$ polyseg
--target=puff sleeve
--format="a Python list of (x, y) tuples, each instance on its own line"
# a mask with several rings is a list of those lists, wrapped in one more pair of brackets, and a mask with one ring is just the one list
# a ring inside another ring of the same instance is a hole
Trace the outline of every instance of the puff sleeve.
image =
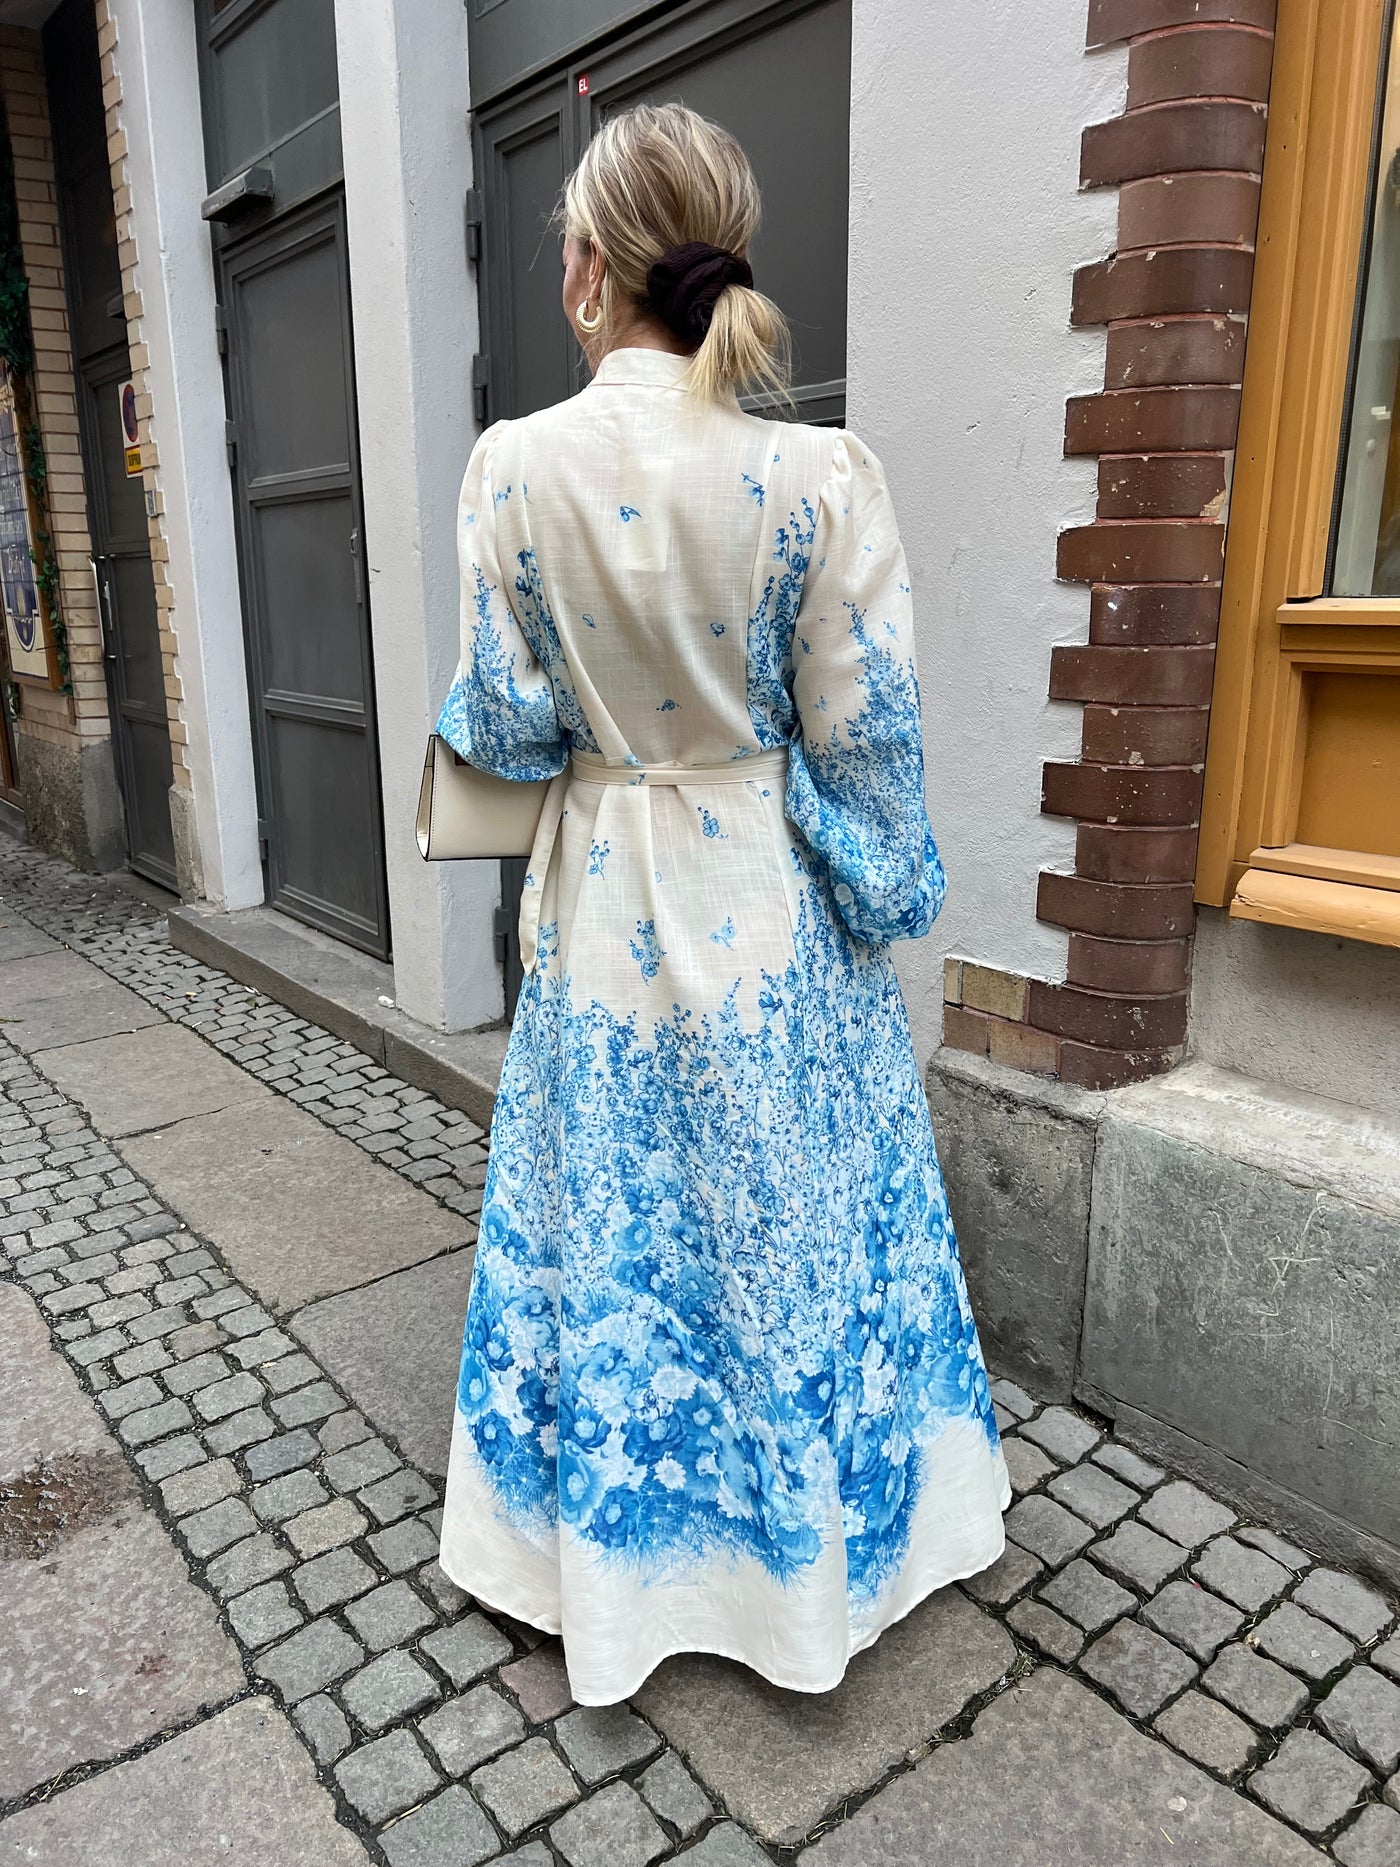
[(839, 433), (815, 518), (811, 559), (793, 632), (793, 695), (799, 722), (790, 745), (786, 813), (829, 875), (840, 912), (853, 932), (873, 943), (924, 935), (932, 924), (944, 897), (944, 874), (926, 811), (919, 693), (914, 659), (911, 594), (907, 566), (882, 468), (875, 456), (850, 433)]
[(506, 424), (498, 422), (481, 436), (471, 455), (458, 500), (457, 537), (461, 598), (460, 664), (435, 729), (470, 764), (502, 778), (524, 781), (551, 778), (563, 770), (569, 756), (550, 677), (528, 640), (511, 602), (518, 585), (516, 574), (501, 564), (497, 514), (501, 503), (523, 496), (523, 490), (496, 484), (496, 446)]

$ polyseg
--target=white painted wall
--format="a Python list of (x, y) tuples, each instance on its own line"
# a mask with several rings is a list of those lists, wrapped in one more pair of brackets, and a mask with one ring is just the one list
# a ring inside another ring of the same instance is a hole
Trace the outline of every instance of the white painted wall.
[(470, 1028), (503, 1015), (501, 975), (493, 956), (491, 917), (500, 895), (497, 864), (426, 865), (418, 855), (412, 829), (426, 736), (449, 685), (459, 650), (454, 510), (474, 435), (469, 363), (477, 344), (476, 291), (463, 243), (463, 197), (471, 181), (465, 8), (457, 4), (424, 5), (422, 0), (356, 0), (336, 12), (360, 436), (388, 878), (398, 1004), (411, 1016), (444, 1029)]
[(950, 879), (947, 903), (929, 939), (896, 949), (921, 1063), (941, 1033), (941, 959), (952, 952), (1019, 973), (1063, 978), (1067, 936), (1034, 919), (1036, 879), (1042, 866), (1072, 867), (1073, 825), (1039, 815), (1042, 760), (1078, 756), (1081, 709), (1047, 700), (1051, 645), (1087, 639), (1088, 592), (1054, 581), (1057, 532), (1094, 516), (1095, 463), (1062, 458), (1065, 397), (1103, 389), (1104, 334), (1069, 330), (1072, 271), (1115, 247), (1116, 191), (1078, 192), (1080, 131), (1122, 110), (1127, 74), (1123, 48), (1086, 56), (1084, 0), (1042, 0), (1023, 6), (930, 6), (926, 0), (854, 0), (849, 314), (850, 424), (884, 461), (903, 530), (915, 593), (930, 810)]
[(1191, 982), (1189, 1048), (1202, 1061), (1393, 1116), (1400, 1110), (1400, 951), (1363, 942), (1230, 919), (1221, 909), (1202, 908), (1198, 914)]
[(142, 303), (141, 338), (149, 347), (149, 379), (169, 563), (195, 817), (205, 892), (214, 905), (234, 910), (263, 902), (264, 891), (257, 839), (256, 793), (231, 489), (224, 439), (225, 408), (215, 322), (215, 288), (208, 228), (199, 215), (205, 173), (193, 10), (187, 0), (112, 0)]

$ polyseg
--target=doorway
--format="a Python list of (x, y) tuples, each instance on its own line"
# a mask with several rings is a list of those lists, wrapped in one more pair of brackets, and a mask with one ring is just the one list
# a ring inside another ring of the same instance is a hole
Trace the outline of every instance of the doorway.
[(122, 402), (130, 369), (94, 9), (88, 0), (64, 0), (45, 27), (43, 37), (89, 530), (102, 624), (109, 713), (116, 769), (123, 803), (130, 868), (173, 890), (176, 876), (169, 794), (173, 776), (166, 692), (142, 473), (128, 471)]
[(228, 414), (227, 440), (234, 501), (267, 899), (274, 907), (387, 960), (390, 938), (364, 549), (333, 0), (200, 0), (201, 80), (209, 191), (203, 210), (213, 230)]

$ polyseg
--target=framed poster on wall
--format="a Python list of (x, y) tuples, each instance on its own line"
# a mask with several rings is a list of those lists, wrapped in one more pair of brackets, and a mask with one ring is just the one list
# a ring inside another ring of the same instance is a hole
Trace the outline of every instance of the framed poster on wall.
[(0, 361), (0, 591), (10, 671), (15, 677), (54, 685), (54, 667), (42, 598), (37, 581), (30, 492), (26, 471), (13, 376), (8, 365)]

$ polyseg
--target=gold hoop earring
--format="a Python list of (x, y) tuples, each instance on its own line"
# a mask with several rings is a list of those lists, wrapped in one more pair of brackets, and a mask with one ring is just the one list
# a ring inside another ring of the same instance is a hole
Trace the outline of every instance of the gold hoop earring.
[(586, 315), (587, 301), (586, 298), (575, 311), (575, 320), (580, 330), (589, 335), (596, 334), (603, 322), (601, 299), (599, 299), (597, 309), (591, 319)]

